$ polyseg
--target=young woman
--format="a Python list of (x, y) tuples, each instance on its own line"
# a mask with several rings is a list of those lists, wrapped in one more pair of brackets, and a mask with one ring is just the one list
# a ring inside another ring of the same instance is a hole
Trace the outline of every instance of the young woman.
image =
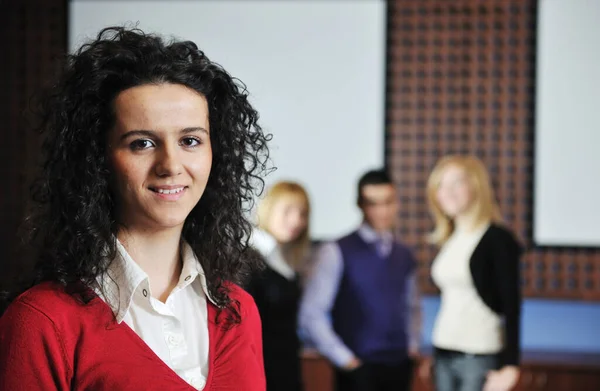
[(514, 387), (519, 377), (519, 337), (521, 300), (520, 296), (519, 261), (522, 250), (512, 234), (502, 225), (498, 206), (495, 200), (487, 171), (481, 161), (471, 156), (449, 156), (440, 160), (431, 174), (427, 186), (427, 193), (431, 212), (435, 220), (435, 229), (429, 238), (441, 248), (432, 266), (432, 278), (441, 290), (441, 306), (435, 322), (433, 333), (434, 355), (434, 378), (437, 391), (507, 391)]
[(257, 259), (247, 258), (247, 239), (252, 231), (242, 206), (252, 199), (267, 157), (266, 137), (257, 124), (258, 113), (248, 103), (246, 91), (222, 68), (208, 59), (192, 41), (165, 43), (161, 38), (125, 28), (107, 28), (67, 60), (60, 76), (42, 103), (44, 165), (33, 191), (34, 209), (28, 221), (37, 252), (37, 265), (28, 290), (18, 296), (0, 319), (0, 390), (252, 390), (265, 391), (260, 319), (252, 298), (236, 285)]
[(299, 279), (305, 266), (309, 247), (309, 200), (306, 192), (301, 185), (293, 182), (279, 182), (272, 186), (258, 207), (258, 221), (259, 229), (253, 233), (252, 243), (261, 254), (266, 262), (266, 268), (252, 279), (248, 289), (256, 301), (263, 326), (263, 347), (268, 391), (298, 391), (302, 390), (301, 381), (300, 343), (297, 333), (297, 314), (301, 290)]

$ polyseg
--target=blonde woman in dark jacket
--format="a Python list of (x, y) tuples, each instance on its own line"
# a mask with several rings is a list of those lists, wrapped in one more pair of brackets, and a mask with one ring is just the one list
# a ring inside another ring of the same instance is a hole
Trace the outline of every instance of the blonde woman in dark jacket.
[(251, 243), (262, 256), (266, 264), (265, 270), (253, 277), (248, 287), (248, 291), (254, 298), (262, 320), (264, 360), (267, 383), (267, 391), (298, 391), (302, 389), (300, 358), (300, 342), (297, 332), (297, 317), (299, 301), (301, 293), (301, 277), (309, 249), (309, 214), (310, 208), (308, 195), (302, 186), (296, 182), (282, 181), (273, 185), (258, 205), (258, 228), (253, 233)]
[[(512, 233), (502, 224), (499, 209), (494, 196), (487, 171), (480, 160), (472, 156), (448, 156), (440, 160), (432, 172), (427, 185), (427, 195), (431, 213), (435, 221), (435, 227), (429, 238), (440, 248), (431, 268), (432, 278), (441, 291), (441, 306), (436, 318), (433, 333), (434, 357), (433, 361), (434, 379), (437, 391), (509, 391), (516, 385), (519, 375), (519, 358), (521, 297), (520, 293), (519, 260), (522, 250)], [(425, 374), (432, 362), (425, 362), (422, 368)]]

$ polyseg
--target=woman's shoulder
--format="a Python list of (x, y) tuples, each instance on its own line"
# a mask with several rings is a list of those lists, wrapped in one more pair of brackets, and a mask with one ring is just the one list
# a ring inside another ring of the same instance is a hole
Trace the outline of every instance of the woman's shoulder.
[(255, 327), (257, 322), (260, 324), (260, 318), (257, 306), (252, 295), (238, 285), (233, 283), (229, 283), (229, 296), (231, 300), (237, 303), (242, 325), (244, 326)]
[(30, 288), (17, 297), (13, 303), (15, 305), (20, 305), (25, 304), (37, 308), (45, 309), (58, 307), (59, 308), (68, 307), (75, 304), (75, 298), (67, 292), (67, 288), (59, 283), (51, 282), (43, 282)]
[(87, 314), (93, 317), (98, 316), (92, 311), (83, 311), (83, 306), (87, 304), (92, 300), (99, 299), (88, 289), (77, 290), (68, 288), (58, 283), (52, 282), (44, 282), (30, 288), (17, 297), (8, 307), (2, 317), (2, 319), (9, 319), (44, 318), (57, 325), (71, 323), (75, 321), (79, 323), (84, 320)]
[(491, 246), (499, 245), (510, 248), (520, 253), (523, 251), (523, 247), (516, 237), (512, 230), (502, 224), (498, 223), (492, 223), (487, 230), (484, 235), (483, 239), (486, 239), (486, 242)]
[(278, 245), (274, 237), (265, 231), (258, 228), (255, 228), (252, 232), (250, 240), (250, 245), (260, 252), (262, 256), (267, 256), (273, 252)]
[[(215, 362), (211, 384), (227, 385), (231, 383), (232, 389), (265, 390), (262, 348), (262, 330), (260, 318), (253, 298), (238, 285), (231, 283), (227, 283), (228, 294), (230, 299), (235, 302), (240, 315), (240, 322), (230, 327), (211, 328), (214, 332), (212, 340), (214, 345), (213, 357)], [(231, 373), (237, 373), (235, 380), (230, 377)]]
[(256, 332), (260, 333), (261, 328), (260, 317), (258, 309), (252, 296), (238, 285), (231, 282), (224, 283), (231, 305), (220, 309), (213, 307), (216, 312), (214, 325), (220, 325), (223, 327), (217, 327), (212, 330), (216, 333), (216, 340), (230, 340), (239, 335), (244, 335), (247, 337), (253, 336)]
[(252, 296), (248, 292), (238, 285), (234, 283), (228, 283), (229, 296), (232, 301), (238, 303), (242, 315), (247, 312), (256, 310), (256, 305), (254, 300)]
[(513, 234), (511, 230), (508, 227), (501, 223), (495, 222), (493, 222), (489, 224), (489, 226), (486, 232), (495, 235), (505, 235), (512, 236)]

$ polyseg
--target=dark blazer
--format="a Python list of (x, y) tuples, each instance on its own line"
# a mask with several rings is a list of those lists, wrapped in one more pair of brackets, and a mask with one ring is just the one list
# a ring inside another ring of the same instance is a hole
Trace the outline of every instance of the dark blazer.
[(265, 269), (253, 276), (246, 290), (253, 296), (259, 312), (262, 324), (263, 349), (265, 372), (267, 383), (267, 391), (300, 391), (302, 387), (302, 380), (300, 351), (301, 347), (299, 338), (297, 334), (297, 315), (301, 291), (298, 277), (290, 281), (267, 265)]
[(500, 365), (518, 365), (520, 360), (520, 326), (521, 304), (520, 277), (520, 258), (524, 250), (510, 231), (500, 225), (492, 224), (485, 233), (474, 250), (470, 262), (470, 269), (476, 290), (486, 305), (496, 313), (504, 317), (505, 335), (505, 341), (504, 348), (500, 356)]

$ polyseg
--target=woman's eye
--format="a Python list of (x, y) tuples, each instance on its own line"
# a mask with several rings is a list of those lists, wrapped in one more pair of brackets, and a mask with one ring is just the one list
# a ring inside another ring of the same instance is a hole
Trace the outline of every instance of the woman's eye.
[(138, 150), (143, 150), (151, 147), (154, 145), (151, 140), (143, 139), (139, 139), (130, 143), (130, 149), (135, 151)]
[(181, 140), (182, 145), (186, 147), (195, 147), (201, 144), (201, 142), (199, 139), (192, 137), (187, 137)]

